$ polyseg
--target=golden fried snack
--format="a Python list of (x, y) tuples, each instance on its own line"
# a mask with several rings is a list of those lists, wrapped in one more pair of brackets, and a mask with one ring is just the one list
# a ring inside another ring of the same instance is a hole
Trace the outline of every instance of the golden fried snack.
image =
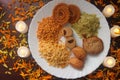
[(89, 54), (96, 55), (94, 54), (99, 54), (102, 50), (103, 52), (104, 45), (103, 47), (103, 43), (101, 39), (97, 37), (91, 37), (89, 38), (83, 39), (83, 47), (85, 51)]
[(72, 58), (71, 57), (69, 61), (71, 66), (76, 69), (82, 70), (84, 66), (84, 62), (83, 61), (78, 59), (79, 58), (73, 57)]
[(78, 46), (74, 48), (73, 47), (72, 51), (75, 56), (79, 59), (81, 60), (85, 60), (86, 56), (86, 52), (82, 47), (78, 47)]
[(57, 4), (53, 10), (53, 17), (55, 21), (56, 22), (61, 25), (63, 25), (67, 23), (69, 19), (70, 14), (69, 9), (67, 4), (63, 3), (59, 3), (58, 6)]
[(80, 17), (80, 13), (81, 15), (80, 10), (76, 5), (71, 5), (73, 4), (69, 5), (70, 17), (69, 21), (70, 23), (74, 23), (78, 21)]
[(61, 26), (55, 23), (53, 17), (46, 17), (45, 19), (44, 17), (40, 23), (39, 21), (37, 33), (37, 37), (39, 41), (44, 40), (48, 41), (53, 40), (51, 41), (58, 42), (59, 40), (59, 35), (60, 37), (59, 33), (60, 35), (60, 30), (63, 28)]

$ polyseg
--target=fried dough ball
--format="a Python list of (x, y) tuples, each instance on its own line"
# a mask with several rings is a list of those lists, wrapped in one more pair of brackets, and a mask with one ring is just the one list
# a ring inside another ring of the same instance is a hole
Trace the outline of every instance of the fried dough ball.
[(72, 51), (75, 56), (79, 59), (81, 60), (85, 60), (86, 56), (86, 51), (81, 47), (78, 46), (74, 48), (73, 47)]
[(85, 51), (89, 54), (95, 55), (98, 54), (103, 51), (104, 45), (103, 47), (103, 42), (100, 38), (96, 37), (91, 37), (89, 38), (83, 39), (83, 47)]
[(80, 13), (81, 15), (80, 10), (76, 5), (71, 4), (70, 6), (69, 4), (70, 17), (69, 21), (70, 23), (74, 23), (77, 22), (80, 18)]
[(67, 4), (63, 3), (59, 3), (58, 6), (57, 4), (53, 10), (53, 17), (55, 21), (56, 22), (61, 25), (63, 25), (67, 23), (69, 19), (70, 14), (69, 9)]
[(70, 64), (73, 68), (81, 70), (81, 68), (82, 70), (84, 66), (84, 62), (83, 61), (78, 59), (79, 58), (73, 57), (71, 57), (69, 63), (70, 61)]

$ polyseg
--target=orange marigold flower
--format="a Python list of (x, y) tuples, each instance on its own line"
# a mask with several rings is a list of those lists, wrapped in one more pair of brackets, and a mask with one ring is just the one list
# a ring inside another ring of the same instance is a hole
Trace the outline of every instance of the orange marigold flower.
[(40, 7), (44, 6), (44, 2), (42, 1), (40, 1), (39, 4)]

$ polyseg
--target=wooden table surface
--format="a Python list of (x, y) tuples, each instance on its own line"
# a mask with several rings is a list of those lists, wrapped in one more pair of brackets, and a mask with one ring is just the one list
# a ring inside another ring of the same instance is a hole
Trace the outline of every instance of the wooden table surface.
[[(20, 58), (17, 54), (17, 49), (21, 46), (25, 46), (29, 47), (27, 39), (28, 35), (27, 34), (29, 33), (22, 34), (16, 31), (15, 28), (15, 23), (19, 20), (24, 20), (27, 24), (29, 26), (32, 19), (34, 15), (37, 11), (39, 9), (51, 0), (0, 0), (0, 80), (67, 80), (65, 79), (58, 78), (49, 74), (40, 68), (35, 61), (32, 56), (31, 56), (27, 58)], [(115, 66), (115, 67), (110, 69), (105, 67), (101, 64), (99, 68), (97, 70), (90, 74), (81, 78), (74, 79), (77, 80), (120, 80), (119, 75), (120, 77), (120, 37), (115, 37), (117, 38), (111, 38), (111, 42), (110, 49), (108, 53), (108, 55), (113, 57), (115, 58), (117, 62)], [(109, 18), (106, 18), (110, 27), (110, 28), (114, 25), (119, 25), (120, 27), (120, 0), (86, 0), (88, 1), (92, 4), (96, 6), (101, 12), (107, 4), (112, 4), (115, 8), (115, 14)]]

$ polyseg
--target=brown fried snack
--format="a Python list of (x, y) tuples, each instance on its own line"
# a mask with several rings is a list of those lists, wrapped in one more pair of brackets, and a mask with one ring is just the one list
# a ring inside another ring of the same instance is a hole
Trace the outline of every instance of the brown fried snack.
[(70, 6), (69, 4), (70, 17), (69, 21), (70, 23), (74, 23), (78, 21), (80, 17), (80, 15), (81, 13), (79, 8), (75, 5), (71, 4)]
[(95, 55), (98, 54), (103, 51), (104, 45), (103, 47), (103, 43), (101, 39), (97, 37), (91, 37), (89, 38), (83, 39), (83, 47), (85, 51), (89, 54)]
[(62, 30), (62, 32), (63, 36), (68, 37), (72, 36), (73, 34), (73, 32), (71, 28), (69, 27), (64, 27)]
[(65, 41), (67, 47), (71, 49), (75, 47), (76, 45), (76, 40), (72, 37), (67, 37), (66, 39), (66, 43)]
[(60, 25), (63, 25), (67, 23), (69, 19), (70, 14), (69, 9), (67, 4), (63, 3), (59, 3), (58, 6), (57, 4), (53, 10), (53, 17), (55, 21), (56, 22)]
[(71, 66), (76, 69), (82, 70), (84, 66), (84, 62), (81, 60), (75, 57), (72, 57), (72, 59), (71, 57), (69, 61)]
[(72, 51), (75, 56), (79, 59), (81, 60), (85, 60), (86, 56), (86, 52), (82, 47), (78, 47), (78, 46), (74, 48), (73, 47)]

